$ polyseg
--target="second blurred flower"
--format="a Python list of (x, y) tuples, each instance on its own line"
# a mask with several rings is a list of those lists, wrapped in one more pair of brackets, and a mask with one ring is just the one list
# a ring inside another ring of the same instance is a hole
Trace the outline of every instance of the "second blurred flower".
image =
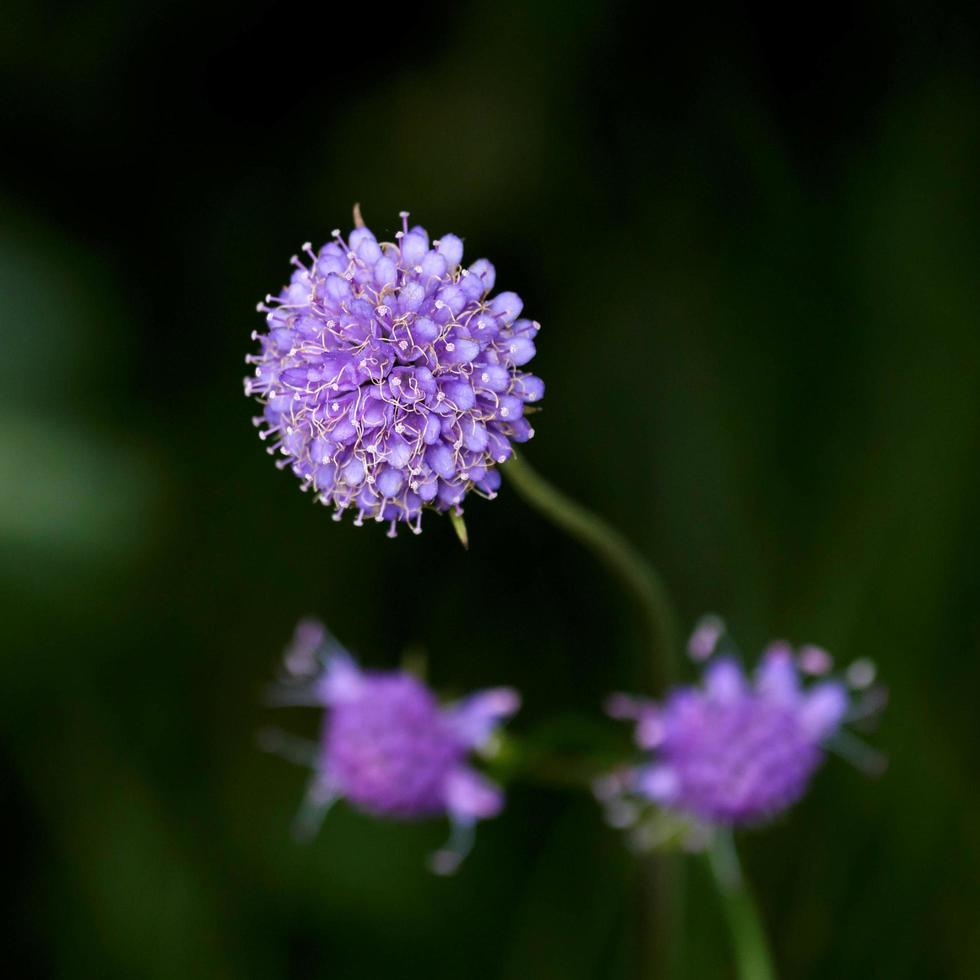
[[(714, 616), (703, 619), (690, 639), (689, 652), (695, 661), (707, 661), (701, 686), (676, 687), (662, 703), (620, 695), (611, 697), (606, 707), (612, 716), (635, 722), (635, 742), (648, 755), (637, 765), (611, 773), (597, 781), (596, 790), (614, 824), (638, 827), (650, 838), (651, 823), (643, 823), (643, 801), (657, 805), (654, 837), (676, 834), (695, 846), (712, 827), (734, 827), (760, 823), (784, 811), (800, 799), (830, 746), (873, 768), (879, 757), (843, 729), (843, 725), (881, 707), (882, 691), (869, 691), (859, 697), (850, 689), (861, 686), (828, 676), (833, 664), (828, 653), (810, 645), (797, 651), (781, 641), (769, 645), (752, 677), (747, 675), (733, 653), (721, 620)], [(804, 684), (806, 674), (819, 678), (813, 684)], [(647, 844), (664, 842), (648, 838)]]
[(398, 821), (448, 815), (453, 831), (448, 845), (432, 857), (432, 868), (439, 873), (452, 873), (468, 850), (476, 822), (497, 815), (503, 804), (503, 792), (474, 768), (469, 759), (470, 752), (487, 752), (498, 724), (519, 709), (519, 696), (508, 687), (480, 691), (444, 706), (421, 680), (404, 671), (363, 671), (316, 621), (303, 621), (298, 628), (285, 660), (287, 676), (273, 698), (280, 704), (312, 704), (326, 709), (319, 744), (305, 747), (299, 741), (274, 731), (263, 734), (266, 747), (310, 764), (315, 772), (296, 828), (301, 836), (312, 836), (332, 803), (342, 798), (364, 812)]

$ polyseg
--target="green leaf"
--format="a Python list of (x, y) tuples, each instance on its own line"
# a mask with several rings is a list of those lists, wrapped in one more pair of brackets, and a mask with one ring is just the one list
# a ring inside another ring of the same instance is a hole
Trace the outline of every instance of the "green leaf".
[(450, 512), (450, 519), (453, 527), (464, 549), (468, 550), (469, 546), (468, 535), (462, 513)]

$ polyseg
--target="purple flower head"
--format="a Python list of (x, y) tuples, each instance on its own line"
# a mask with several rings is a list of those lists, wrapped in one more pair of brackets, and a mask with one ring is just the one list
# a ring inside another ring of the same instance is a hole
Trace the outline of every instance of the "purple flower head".
[(641, 765), (599, 785), (606, 799), (622, 795), (642, 798), (708, 825), (745, 825), (761, 822), (787, 809), (803, 795), (811, 778), (824, 759), (826, 743), (843, 738), (842, 723), (860, 714), (844, 681), (828, 678), (806, 684), (804, 674), (825, 675), (833, 667), (828, 653), (810, 645), (797, 652), (784, 642), (770, 644), (751, 677), (723, 647), (724, 627), (715, 616), (702, 621), (692, 637), (691, 653), (694, 660), (708, 660), (701, 685), (675, 688), (661, 704), (618, 695), (609, 700), (608, 709), (613, 716), (635, 722), (635, 741), (649, 756)]
[[(503, 804), (502, 792), (470, 765), (469, 754), (487, 750), (498, 724), (519, 708), (518, 694), (508, 688), (486, 689), (444, 706), (421, 680), (404, 671), (364, 671), (315, 622), (303, 621), (285, 658), (291, 682), (280, 689), (276, 699), (280, 703), (317, 705), (326, 708), (319, 743), (305, 755), (315, 771), (299, 828), (306, 836), (314, 833), (328, 807), (340, 797), (362, 811), (381, 817), (408, 821), (447, 814), (455, 830), (449, 846), (433, 857), (433, 869), (446, 874), (454, 870), (470, 845), (475, 822), (497, 815)], [(299, 679), (292, 665), (307, 662), (311, 644), (315, 644), (318, 667)], [(283, 737), (273, 736), (267, 747), (283, 750)]]
[(513, 442), (525, 442), (534, 435), (525, 408), (542, 399), (543, 381), (521, 369), (534, 357), (538, 322), (521, 318), (522, 300), (512, 291), (491, 296), (496, 272), (485, 258), (463, 266), (463, 241), (450, 233), (433, 242), (422, 226), (408, 227), (408, 212), (402, 212), (402, 227), (391, 242), (379, 241), (354, 210), (356, 226), (345, 239), (339, 231), (317, 253), (306, 243), (303, 258), (294, 256), (290, 283), (257, 307), (266, 314), (267, 330), (253, 333), (261, 351), (245, 359), (256, 368), (245, 381), (245, 394), (254, 395), (264, 408), (255, 422), (281, 468), (288, 465), (320, 502), (335, 507), (335, 518), (351, 509), (358, 525), (367, 517), (388, 523), (391, 536), (402, 521), (418, 533), (424, 508), (461, 513), (461, 501), (471, 489), (492, 498), (501, 482), (497, 466), (510, 458)]

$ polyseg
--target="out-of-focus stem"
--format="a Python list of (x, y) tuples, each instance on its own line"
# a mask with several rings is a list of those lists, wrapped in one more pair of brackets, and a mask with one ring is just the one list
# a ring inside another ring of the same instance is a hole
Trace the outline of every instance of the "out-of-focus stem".
[(673, 653), (675, 630), (674, 615), (659, 575), (643, 556), (637, 552), (624, 536), (600, 517), (574, 501), (548, 482), (525, 461), (514, 457), (501, 470), (527, 503), (558, 527), (580, 542), (616, 574), (633, 596), (642, 611), (650, 643), (658, 668), (657, 681), (661, 683), (673, 672)]
[(721, 899), (733, 942), (738, 977), (742, 980), (775, 980), (775, 974), (765, 933), (757, 908), (743, 876), (730, 832), (718, 829), (708, 852), (708, 861)]
[[(570, 498), (546, 480), (522, 459), (514, 457), (502, 468), (504, 474), (529, 505), (588, 549), (615, 574), (632, 595), (642, 614), (651, 654), (648, 661), (655, 688), (662, 689), (676, 671), (674, 648), (676, 632), (674, 613), (659, 574), (622, 534), (601, 518)], [(653, 937), (658, 946), (651, 960), (660, 975), (677, 976), (681, 952), (681, 942), (683, 870), (679, 862), (647, 859), (643, 865), (644, 901), (652, 900), (652, 915), (657, 925)]]

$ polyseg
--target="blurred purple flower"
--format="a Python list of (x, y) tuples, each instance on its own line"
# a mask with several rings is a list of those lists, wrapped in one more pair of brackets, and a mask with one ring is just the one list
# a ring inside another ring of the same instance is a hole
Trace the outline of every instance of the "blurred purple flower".
[[(719, 651), (725, 628), (716, 617), (706, 617), (695, 631), (691, 652), (696, 661), (715, 657), (705, 666), (702, 685), (678, 687), (661, 704), (616, 694), (606, 704), (610, 715), (635, 722), (635, 741), (651, 755), (641, 765), (600, 780), (596, 792), (621, 811), (623, 799), (645, 799), (709, 825), (743, 825), (761, 822), (790, 807), (803, 795), (812, 776), (824, 759), (826, 743), (849, 737), (841, 731), (843, 723), (863, 713), (863, 706), (854, 704), (845, 682), (829, 678), (805, 686), (803, 674), (825, 674), (833, 665), (827, 652), (809, 645), (797, 654), (786, 642), (771, 643), (752, 677), (748, 676), (731, 654)], [(862, 761), (871, 766), (869, 750), (864, 750)], [(872, 698), (875, 709), (881, 707), (881, 698)], [(847, 743), (853, 757), (856, 740)]]
[(492, 499), (501, 482), (496, 466), (510, 458), (513, 444), (534, 436), (524, 406), (542, 399), (543, 381), (521, 369), (534, 357), (538, 322), (519, 318), (523, 304), (514, 292), (492, 296), (495, 268), (484, 258), (462, 267), (463, 242), (451, 233), (432, 243), (424, 227), (409, 228), (405, 211), (394, 242), (379, 242), (367, 227), (356, 227), (345, 240), (339, 231), (317, 253), (306, 243), (304, 261), (294, 255), (291, 283), (257, 307), (266, 314), (267, 330), (253, 333), (261, 352), (245, 359), (256, 367), (244, 388), (264, 406), (255, 422), (273, 454), (277, 453), (321, 503), (334, 506), (336, 518), (350, 508), (358, 525), (367, 517), (389, 522), (392, 536), (400, 520), (419, 532), (423, 508), (461, 513), (461, 501), (472, 488)]
[[(307, 620), (300, 623), (285, 659), (288, 680), (275, 693), (276, 703), (317, 705), (326, 708), (319, 744), (297, 751), (298, 741), (275, 732), (264, 733), (266, 747), (311, 764), (315, 772), (297, 828), (301, 836), (313, 836), (331, 804), (342, 797), (362, 811), (382, 817), (406, 821), (447, 814), (454, 829), (448, 846), (433, 856), (433, 870), (450, 874), (471, 846), (474, 824), (497, 814), (503, 805), (503, 792), (471, 766), (468, 757), (472, 751), (486, 751), (499, 723), (519, 709), (519, 695), (509, 688), (486, 689), (443, 707), (423, 681), (404, 671), (364, 671), (316, 622)], [(293, 665), (308, 662), (312, 642), (316, 648), (316, 665), (299, 678)]]

